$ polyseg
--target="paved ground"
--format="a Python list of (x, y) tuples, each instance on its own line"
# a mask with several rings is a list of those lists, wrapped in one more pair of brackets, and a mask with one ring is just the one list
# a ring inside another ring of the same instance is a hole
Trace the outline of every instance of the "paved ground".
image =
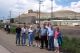
[[(0, 45), (4, 46), (4, 47), (12, 53), (55, 53), (52, 51), (48, 51), (44, 49), (40, 49), (35, 47), (31, 47), (23, 46), (24, 47), (20, 46), (16, 46), (15, 41), (15, 35), (9, 34), (8, 34), (5, 32), (0, 30)], [(0, 51), (0, 53), (1, 53), (1, 52)], [(2, 53), (3, 53), (3, 52), (2, 51)]]
[(11, 52), (7, 50), (7, 49), (0, 45), (0, 53), (11, 53)]

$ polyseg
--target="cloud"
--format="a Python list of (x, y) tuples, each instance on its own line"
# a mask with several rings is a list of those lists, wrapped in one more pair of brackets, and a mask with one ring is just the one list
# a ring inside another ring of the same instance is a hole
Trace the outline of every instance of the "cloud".
[[(17, 17), (15, 16), (19, 15), (19, 11), (21, 13), (27, 12), (29, 9), (33, 9), (35, 11), (39, 9), (39, 1), (37, 0), (10, 0), (4, 1), (6, 0), (0, 0), (0, 17), (3, 16), (7, 17), (8, 15), (9, 17), (9, 12), (11, 9), (12, 13), (12, 17)], [(70, 5), (69, 6), (65, 6), (57, 4), (56, 1), (56, 0), (53, 0), (53, 11), (56, 11), (64, 9), (72, 10), (78, 12), (80, 12), (80, 1), (77, 0), (77, 2), (70, 2)], [(43, 0), (42, 4), (41, 5), (41, 11), (44, 12), (50, 12), (51, 10), (51, 1), (49, 0)], [(57, 0), (57, 1), (61, 2), (63, 0)], [(73, 0), (69, 0), (71, 1)], [(68, 0), (66, 0), (66, 1), (67, 1)]]
[(66, 7), (63, 8), (65, 9), (72, 10), (76, 12), (79, 12), (80, 14), (80, 1), (76, 2), (71, 2), (71, 5)]

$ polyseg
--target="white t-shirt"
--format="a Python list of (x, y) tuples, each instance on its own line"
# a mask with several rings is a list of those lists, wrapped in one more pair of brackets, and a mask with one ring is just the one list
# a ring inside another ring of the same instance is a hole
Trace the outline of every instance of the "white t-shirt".
[(27, 33), (27, 28), (23, 28), (25, 27), (21, 28), (21, 32), (23, 33)]
[(8, 26), (4, 25), (4, 29), (5, 28)]
[(30, 28), (29, 27), (28, 32), (32, 32), (34, 31)]
[(47, 30), (48, 36), (54, 36), (54, 30), (51, 29), (51, 27), (47, 27), (48, 31)]

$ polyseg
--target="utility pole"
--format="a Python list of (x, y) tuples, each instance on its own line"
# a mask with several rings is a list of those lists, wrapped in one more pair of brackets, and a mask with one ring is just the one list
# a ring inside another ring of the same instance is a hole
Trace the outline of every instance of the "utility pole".
[(19, 13), (19, 25), (20, 23), (20, 11)]
[(3, 19), (3, 23), (5, 20), (3, 15), (2, 19), (3, 17), (2, 21)]
[(73, 19), (77, 19), (76, 16), (76, 12), (75, 14), (75, 18)]
[(10, 22), (11, 24), (11, 18), (12, 14), (11, 9), (9, 12), (10, 16), (9, 14)]
[(53, 18), (53, 0), (51, 0), (51, 18)]
[(43, 1), (39, 0), (39, 27), (40, 25), (40, 16), (41, 4), (41, 2)]

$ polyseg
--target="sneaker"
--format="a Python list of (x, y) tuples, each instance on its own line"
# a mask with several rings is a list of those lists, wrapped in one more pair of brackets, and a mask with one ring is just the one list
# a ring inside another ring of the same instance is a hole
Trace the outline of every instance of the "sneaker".
[(31, 45), (26, 45), (29, 46)]
[(39, 49), (44, 49), (42, 47)]

